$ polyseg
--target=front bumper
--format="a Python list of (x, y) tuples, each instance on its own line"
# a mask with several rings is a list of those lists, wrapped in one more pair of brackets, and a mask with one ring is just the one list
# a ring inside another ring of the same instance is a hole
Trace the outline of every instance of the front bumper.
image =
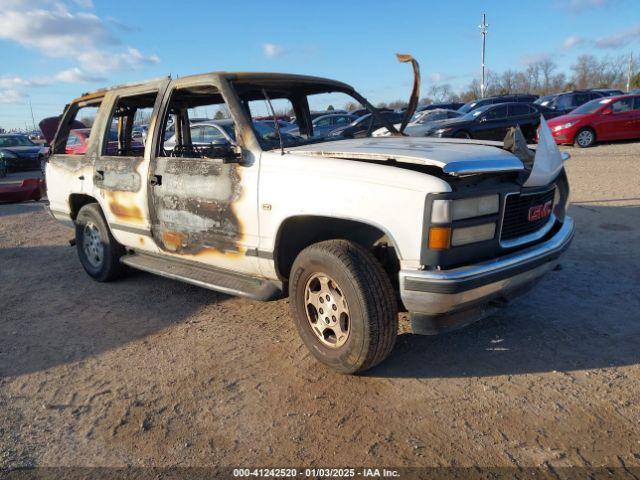
[(574, 223), (571, 217), (566, 216), (560, 228), (552, 237), (543, 242), (508, 255), (471, 265), (448, 270), (418, 271), (408, 271), (404, 270), (400, 272), (400, 292), (403, 303), (414, 319), (430, 320), (437, 319), (445, 328), (433, 328), (437, 330), (450, 329), (479, 319), (492, 312), (486, 307), (491, 301), (508, 299), (527, 290), (542, 276), (557, 265), (559, 256), (569, 247), (574, 235)]

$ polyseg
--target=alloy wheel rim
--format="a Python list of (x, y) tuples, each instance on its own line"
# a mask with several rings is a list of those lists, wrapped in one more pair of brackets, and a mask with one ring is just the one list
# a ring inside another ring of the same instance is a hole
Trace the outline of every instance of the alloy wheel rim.
[(308, 322), (317, 339), (324, 345), (330, 348), (339, 348), (345, 344), (349, 336), (351, 323), (348, 305), (342, 289), (331, 277), (323, 273), (314, 273), (309, 279), (305, 287), (305, 309)]
[(104, 247), (99, 230), (95, 224), (91, 222), (87, 222), (84, 227), (83, 232), (83, 250), (88, 261), (93, 267), (98, 268), (101, 266), (104, 259)]
[(578, 138), (578, 143), (581, 145), (586, 145), (590, 144), (592, 140), (592, 136), (591, 132), (587, 131), (583, 131), (579, 133)]

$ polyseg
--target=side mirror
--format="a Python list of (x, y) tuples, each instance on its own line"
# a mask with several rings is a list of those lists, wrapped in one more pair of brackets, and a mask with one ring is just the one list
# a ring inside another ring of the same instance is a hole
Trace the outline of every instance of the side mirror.
[(601, 113), (601, 115), (611, 115), (613, 112), (611, 108), (605, 108)]

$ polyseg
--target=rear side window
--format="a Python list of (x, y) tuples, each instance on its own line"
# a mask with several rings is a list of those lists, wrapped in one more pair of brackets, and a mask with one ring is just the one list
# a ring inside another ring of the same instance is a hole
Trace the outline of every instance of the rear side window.
[(146, 142), (147, 127), (150, 121), (157, 95), (156, 91), (148, 93), (137, 95), (119, 97), (115, 103), (108, 125), (109, 129), (103, 142), (103, 154), (110, 156), (129, 156), (136, 157), (143, 156)]
[(485, 113), (485, 117), (489, 120), (493, 120), (500, 119), (507, 117), (507, 106), (503, 105), (489, 110)]
[(72, 116), (65, 119), (69, 126), (69, 130), (64, 138), (61, 137), (56, 143), (55, 149), (55, 153), (63, 153), (69, 155), (84, 155), (88, 149), (92, 131), (98, 111), (100, 107), (100, 102), (87, 105), (82, 105)]
[(611, 108), (614, 113), (622, 113), (630, 111), (633, 109), (633, 98), (624, 98), (626, 99), (619, 100), (611, 104)]
[(633, 97), (634, 102), (633, 106), (634, 110), (640, 110), (640, 96), (636, 97)]
[(529, 107), (525, 104), (516, 104), (512, 105), (509, 105), (509, 116), (520, 116), (527, 115), (531, 112), (530, 111)]

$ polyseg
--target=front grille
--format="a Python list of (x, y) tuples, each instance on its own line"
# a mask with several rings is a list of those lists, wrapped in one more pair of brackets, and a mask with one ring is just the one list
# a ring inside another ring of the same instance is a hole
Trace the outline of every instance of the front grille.
[(555, 188), (542, 193), (521, 195), (517, 194), (508, 195), (506, 199), (504, 216), (501, 234), (501, 240), (512, 240), (535, 232), (541, 228), (549, 221), (549, 217), (547, 216), (538, 220), (529, 221), (529, 211), (531, 207), (544, 204), (549, 201), (553, 201)]

